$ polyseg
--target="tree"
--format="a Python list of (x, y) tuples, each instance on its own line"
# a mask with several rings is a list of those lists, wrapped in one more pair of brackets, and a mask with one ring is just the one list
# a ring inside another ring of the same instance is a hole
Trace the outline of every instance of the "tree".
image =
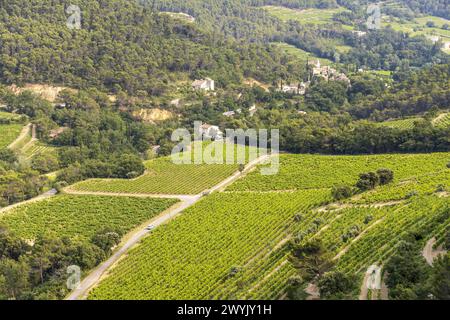
[(25, 260), (21, 259), (18, 261), (6, 258), (8, 259), (0, 259), (0, 295), (8, 299), (20, 299), (22, 294), (29, 288), (29, 284), (28, 277), (30, 270)]
[(385, 185), (391, 183), (394, 179), (394, 173), (392, 170), (388, 169), (379, 169), (377, 172), (380, 181), (380, 185)]
[(377, 173), (371, 172), (367, 173), (364, 173), (360, 174), (359, 179), (356, 185), (357, 188), (362, 192), (374, 189), (374, 188), (380, 184), (380, 179)]
[(134, 178), (138, 176), (143, 174), (145, 170), (145, 166), (143, 165), (142, 161), (138, 156), (130, 154), (122, 156), (116, 163), (117, 168), (115, 171), (116, 176), (120, 178)]
[(349, 186), (333, 186), (332, 191), (332, 195), (335, 200), (341, 200), (349, 198), (353, 195), (353, 189)]
[(15, 153), (11, 150), (6, 148), (2, 149), (0, 149), (0, 162), (3, 161), (9, 164), (13, 164), (13, 163), (17, 162), (17, 157)]
[(355, 287), (356, 280), (355, 277), (349, 276), (339, 271), (331, 271), (325, 273), (318, 282), (318, 286), (320, 290), (320, 294), (321, 298), (330, 299), (328, 298), (340, 299), (344, 298), (344, 296), (350, 293)]
[(302, 278), (308, 281), (312, 281), (318, 279), (326, 272), (332, 268), (333, 264), (330, 255), (325, 248), (320, 240), (312, 240), (304, 244), (298, 244), (294, 242), (291, 242), (291, 251), (290, 260), (292, 264), (299, 272)]

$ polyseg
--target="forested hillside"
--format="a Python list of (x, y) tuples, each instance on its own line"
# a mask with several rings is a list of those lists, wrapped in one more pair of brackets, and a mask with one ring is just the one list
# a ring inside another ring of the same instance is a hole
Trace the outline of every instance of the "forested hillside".
[(182, 73), (193, 77), (205, 75), (213, 77), (222, 85), (239, 82), (243, 76), (251, 76), (268, 81), (281, 69), (280, 55), (269, 48), (256, 45), (236, 44), (223, 40), (222, 36), (205, 33), (194, 25), (183, 24), (145, 8), (132, 1), (119, 0), (107, 1), (76, 1), (72, 3), (80, 6), (82, 14), (82, 28), (78, 30), (71, 30), (65, 26), (68, 16), (65, 12), (68, 2), (60, 0), (49, 6), (47, 1), (35, 0), (25, 2), (17, 0), (3, 2), (0, 14), (0, 78), (3, 83), (16, 84), (27, 82), (57, 83), (75, 87), (83, 87), (94, 86), (100, 89), (116, 92), (122, 90), (135, 95), (139, 89), (154, 95), (165, 93), (169, 84), (178, 80), (178, 74)]

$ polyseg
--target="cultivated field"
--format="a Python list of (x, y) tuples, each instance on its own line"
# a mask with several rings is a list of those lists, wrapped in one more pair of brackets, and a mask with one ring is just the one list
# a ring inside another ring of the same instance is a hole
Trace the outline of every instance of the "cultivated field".
[(170, 199), (154, 199), (119, 197), (80, 196), (60, 195), (55, 197), (15, 208), (0, 214), (0, 223), (19, 236), (32, 241), (40, 235), (54, 235), (61, 238), (66, 237), (83, 241), (88, 239), (98, 232), (106, 228), (111, 228), (124, 234), (128, 231), (157, 215), (178, 201)]
[(79, 183), (70, 188), (73, 190), (78, 191), (141, 194), (197, 194), (217, 184), (238, 170), (236, 165), (209, 165), (205, 164), (201, 165), (190, 164), (184, 165), (177, 165), (172, 163), (170, 159), (157, 159), (146, 163), (147, 172), (142, 176), (133, 180), (109, 179), (94, 179)]
[[(149, 160), (145, 163), (147, 170), (144, 175), (133, 180), (111, 179), (94, 179), (79, 183), (69, 188), (75, 191), (90, 192), (124, 193), (133, 194), (152, 194), (191, 195), (200, 193), (216, 185), (237, 171), (239, 167), (237, 164), (177, 164), (173, 163), (171, 157)], [(249, 155), (249, 148), (238, 147), (234, 146), (235, 154), (235, 160), (238, 154), (238, 150), (245, 152), (247, 163)]]
[(112, 273), (92, 292), (91, 299), (205, 299), (221, 296), (230, 298), (235, 290), (234, 272), (255, 266), (250, 275), (253, 279), (249, 284), (258, 282), (268, 266), (259, 265), (261, 258), (270, 254), (271, 250), (288, 235), (296, 213), (306, 214), (310, 209), (329, 200), (329, 192), (304, 191), (295, 193), (251, 194), (220, 193), (206, 198), (169, 224), (157, 229), (113, 269)]
[[(265, 177), (256, 170), (229, 187), (228, 191), (210, 196), (187, 210), (184, 214), (169, 224), (156, 230), (115, 267), (105, 279), (90, 294), (89, 299), (275, 299), (283, 295), (288, 284), (288, 279), (296, 273), (288, 260), (289, 250), (288, 241), (306, 242), (310, 239), (320, 238), (335, 260), (339, 269), (362, 277), (367, 267), (375, 263), (382, 264), (391, 254), (404, 235), (419, 228), (427, 237), (435, 236), (441, 241), (446, 226), (450, 225), (449, 202), (450, 170), (445, 167), (450, 159), (449, 153), (415, 155), (342, 156), (282, 155), (280, 175)], [(358, 173), (376, 169), (386, 167), (394, 170), (396, 177), (394, 182), (340, 203), (334, 203), (331, 198), (330, 187), (337, 183), (355, 184)]]
[(19, 124), (5, 124), (1, 125), (0, 123), (0, 149), (6, 147), (12, 143), (19, 135), (22, 129), (23, 129), (23, 125)]
[(450, 153), (437, 153), (435, 154), (404, 154), (357, 156), (328, 156), (306, 155), (281, 155), (280, 158), (281, 165), (279, 174), (274, 176), (262, 176), (256, 171), (250, 174), (244, 179), (238, 181), (228, 188), (231, 191), (260, 191), (283, 190), (292, 190), (318, 188), (330, 188), (334, 185), (339, 184), (355, 184), (360, 173), (376, 170), (382, 168), (389, 168), (395, 172), (395, 179), (399, 182), (405, 179), (408, 179), (427, 174), (440, 172), (446, 168), (446, 164), (450, 161)]

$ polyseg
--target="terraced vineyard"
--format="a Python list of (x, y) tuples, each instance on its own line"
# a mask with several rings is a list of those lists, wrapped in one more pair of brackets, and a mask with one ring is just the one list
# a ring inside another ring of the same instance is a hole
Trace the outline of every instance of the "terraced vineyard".
[(418, 197), (406, 204), (398, 206), (396, 210), (391, 214), (387, 215), (383, 220), (368, 231), (361, 239), (350, 246), (348, 252), (339, 260), (338, 267), (348, 273), (359, 273), (365, 271), (367, 267), (373, 264), (377, 264), (381, 265), (392, 253), (396, 246), (407, 233), (412, 232), (419, 231), (428, 236), (424, 240), (428, 239), (435, 235), (434, 229), (450, 219), (450, 202), (448, 198), (439, 198), (434, 196)]
[(20, 117), (20, 115), (12, 113), (1, 111), (0, 112), (0, 119), (13, 120), (18, 120)]
[(250, 174), (244, 179), (238, 181), (227, 189), (230, 191), (258, 191), (291, 190), (318, 188), (330, 188), (334, 185), (339, 184), (355, 184), (358, 178), (359, 173), (376, 170), (382, 168), (389, 168), (395, 172), (395, 180), (398, 182), (409, 178), (443, 171), (450, 160), (450, 153), (436, 153), (434, 154), (403, 154), (381, 155), (359, 156), (328, 156), (306, 155), (280, 155), (280, 170), (279, 174), (272, 176), (264, 176), (260, 175), (258, 170)]
[(4, 125), (0, 125), (0, 148), (4, 148), (8, 146), (18, 137), (21, 132), (23, 125), (19, 124), (2, 124)]
[(80, 240), (87, 240), (97, 232), (107, 228), (111, 228), (125, 233), (135, 227), (157, 215), (178, 201), (170, 199), (149, 199), (121, 197), (76, 196), (61, 195), (45, 200), (18, 207), (0, 214), (0, 224), (26, 239), (33, 240), (39, 235), (55, 235), (61, 238), (68, 237)]
[[(288, 235), (296, 213), (306, 214), (310, 209), (329, 200), (329, 191), (302, 191), (293, 193), (253, 194), (246, 195), (229, 193), (222, 193), (210, 196), (197, 204), (171, 223), (156, 230), (138, 247), (131, 251), (126, 259), (122, 260), (112, 272), (92, 293), (91, 299), (200, 299), (214, 297), (226, 291), (219, 289), (229, 283), (231, 292), (235, 285), (233, 277), (234, 271), (252, 264), (252, 258), (263, 252), (267, 253)], [(256, 277), (260, 274), (260, 267), (251, 272), (251, 276)]]
[[(188, 210), (173, 222), (157, 230), (148, 237), (111, 271), (109, 275), (90, 294), (89, 299), (277, 299), (283, 295), (288, 285), (288, 279), (296, 273), (288, 260), (289, 250), (288, 243), (292, 239), (303, 242), (318, 237), (335, 257), (337, 268), (351, 274), (362, 276), (367, 267), (376, 263), (382, 264), (394, 251), (396, 246), (408, 232), (419, 230), (428, 238), (435, 236), (442, 240), (446, 226), (450, 225), (449, 197), (450, 170), (445, 167), (450, 159), (449, 153), (416, 155), (350, 156), (343, 157), (296, 155), (281, 155), (281, 170), (278, 176), (261, 176), (258, 170), (249, 174), (230, 187), (228, 191), (210, 196)], [(361, 195), (346, 202), (330, 204), (330, 187), (336, 183), (353, 183), (358, 173), (376, 169), (386, 167), (393, 169), (397, 178), (392, 184)]]

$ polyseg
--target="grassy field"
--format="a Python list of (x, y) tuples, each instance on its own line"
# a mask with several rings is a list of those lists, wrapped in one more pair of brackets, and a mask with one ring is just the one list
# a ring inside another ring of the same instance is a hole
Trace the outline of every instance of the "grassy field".
[(424, 119), (417, 117), (414, 118), (411, 118), (395, 120), (382, 122), (381, 123), (377, 123), (378, 125), (383, 126), (394, 128), (403, 129), (410, 129), (414, 128), (416, 122), (420, 122)]
[(60, 237), (66, 237), (83, 241), (87, 240), (96, 233), (106, 228), (110, 228), (125, 233), (130, 230), (155, 216), (177, 202), (177, 200), (167, 199), (157, 199), (114, 197), (82, 196), (60, 195), (49, 199), (18, 207), (0, 214), (0, 223), (19, 236), (32, 241), (40, 235), (54, 235)]
[[(449, 198), (437, 196), (437, 186), (441, 185), (439, 192), (450, 186), (450, 170), (445, 166), (450, 159), (450, 153), (439, 154), (362, 156), (333, 157), (329, 156), (281, 155), (281, 170), (278, 176), (265, 177), (254, 171), (230, 187), (228, 191), (207, 197), (169, 224), (156, 230), (118, 264), (90, 295), (89, 299), (277, 299), (281, 297), (295, 271), (288, 260), (290, 239), (304, 242), (319, 237), (335, 259), (339, 270), (361, 276), (368, 266), (386, 261), (405, 234), (420, 228), (425, 235), (424, 241), (433, 235), (442, 236), (444, 227), (450, 225), (448, 213)], [(332, 203), (329, 188), (336, 183), (354, 183), (358, 173), (376, 169), (387, 166), (395, 171), (396, 179), (391, 185), (381, 187), (339, 204)], [(419, 191), (412, 196), (404, 197), (404, 186), (411, 185)], [(348, 237), (349, 230), (358, 230)]]
[[(432, 16), (425, 16), (417, 18), (411, 21), (401, 21), (398, 19), (390, 17), (384, 17), (383, 27), (391, 26), (394, 30), (403, 32), (408, 33), (414, 36), (418, 36), (420, 35), (427, 36), (438, 36), (442, 37), (444, 41), (450, 41), (450, 30), (445, 30), (441, 28), (445, 24), (450, 24), (450, 20), (447, 20), (443, 18)], [(428, 27), (426, 23), (430, 21), (435, 23), (435, 27)]]
[(304, 61), (306, 62), (307, 60), (312, 61), (318, 60), (322, 63), (320, 64), (328, 65), (332, 65), (335, 63), (329, 59), (319, 58), (311, 53), (295, 47), (286, 43), (271, 43), (274, 45), (278, 47), (288, 54), (299, 60)]
[(7, 124), (1, 125), (0, 123), (0, 149), (6, 147), (12, 143), (19, 135), (23, 127), (23, 125), (19, 124), (11, 124), (5, 125)]
[(19, 115), (12, 113), (1, 111), (0, 112), (0, 119), (15, 120), (16, 120), (20, 119), (20, 115)]
[(433, 124), (437, 127), (445, 128), (450, 126), (450, 112), (448, 112), (438, 116), (437, 118), (433, 120)]
[(318, 25), (322, 24), (333, 23), (333, 16), (337, 13), (348, 11), (344, 8), (326, 9), (312, 9), (298, 10), (275, 6), (265, 6), (264, 9), (274, 16), (285, 22), (291, 20), (297, 21), (302, 24), (314, 24)]

